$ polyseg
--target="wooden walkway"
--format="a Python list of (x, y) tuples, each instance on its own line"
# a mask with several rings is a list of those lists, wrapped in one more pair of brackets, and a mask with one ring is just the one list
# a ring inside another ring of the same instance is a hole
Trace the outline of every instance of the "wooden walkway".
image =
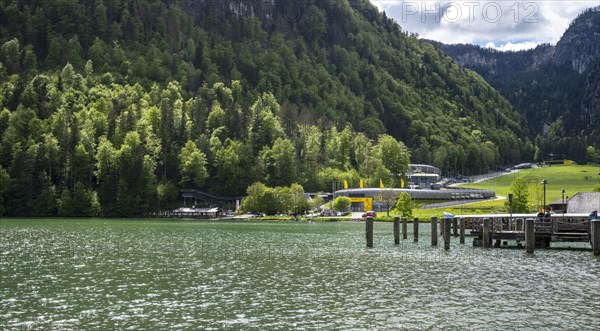
[[(502, 244), (507, 245), (507, 241), (516, 241), (517, 247), (526, 240), (525, 224), (526, 220), (533, 220), (536, 247), (550, 247), (551, 242), (590, 242), (591, 238), (591, 223), (586, 214), (575, 214), (555, 215), (547, 217), (539, 217), (533, 214), (522, 214), (510, 216), (506, 214), (500, 214), (497, 215), (459, 216), (465, 219), (466, 229), (470, 229), (470, 233), (476, 237), (473, 242), (474, 246), (480, 246), (485, 244), (486, 240), (495, 241), (494, 246), (498, 247)], [(489, 220), (489, 229), (485, 229), (485, 220)]]
[[(492, 247), (492, 243), (495, 239), (495, 248), (504, 245), (508, 245), (508, 241), (516, 241), (517, 247), (522, 247), (521, 241), (524, 241), (526, 254), (534, 253), (535, 248), (549, 248), (552, 242), (591, 242), (593, 256), (600, 256), (600, 219), (590, 220), (586, 214), (570, 214), (541, 217), (531, 214), (510, 215), (506, 214), (495, 214), (491, 215), (464, 215), (441, 219), (439, 230), (443, 238), (444, 250), (450, 250), (451, 232), (455, 236), (459, 236), (459, 244), (465, 244), (465, 233), (467, 228), (474, 237), (473, 246)], [(393, 223), (394, 244), (398, 245), (400, 241), (400, 220), (402, 223), (402, 238), (407, 240), (407, 219), (396, 216)], [(373, 230), (374, 226), (372, 217), (366, 217), (366, 239), (367, 247), (373, 247)], [(431, 246), (438, 246), (438, 220), (436, 216), (431, 216)], [(414, 243), (418, 242), (419, 219), (415, 217), (413, 223)]]

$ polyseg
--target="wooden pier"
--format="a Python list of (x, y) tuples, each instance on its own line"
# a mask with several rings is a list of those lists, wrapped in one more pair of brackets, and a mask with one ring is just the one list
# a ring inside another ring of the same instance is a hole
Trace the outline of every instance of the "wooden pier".
[(576, 214), (554, 215), (547, 217), (539, 217), (533, 214), (520, 214), (511, 216), (507, 214), (497, 214), (495, 215), (479, 215), (461, 216), (459, 217), (467, 223), (466, 229), (470, 229), (470, 234), (476, 237), (473, 242), (473, 246), (487, 246), (493, 243), (495, 247), (508, 244), (508, 241), (515, 241), (517, 246), (520, 246), (527, 241), (527, 228), (526, 223), (531, 222), (533, 226), (533, 231), (530, 241), (533, 240), (536, 248), (549, 248), (552, 242), (591, 242), (591, 223), (586, 214)]
[[(549, 248), (552, 242), (587, 242), (591, 243), (593, 255), (600, 256), (600, 220), (596, 219), (590, 220), (586, 214), (568, 214), (539, 217), (533, 214), (519, 214), (515, 215), (501, 214), (494, 214), (490, 215), (465, 215), (441, 219), (440, 231), (443, 237), (445, 251), (450, 250), (451, 239), (450, 241), (451, 232), (456, 236), (460, 236), (459, 243), (465, 244), (465, 230), (469, 229), (471, 235), (475, 236), (473, 246), (496, 247), (508, 245), (508, 241), (515, 241), (517, 247), (523, 247), (522, 241), (525, 243), (525, 251), (530, 254), (535, 252), (535, 248)], [(373, 230), (374, 226), (372, 217), (368, 217), (366, 221), (366, 235), (367, 247), (373, 247)], [(431, 246), (438, 246), (438, 226), (437, 217), (433, 216), (431, 220)], [(400, 241), (399, 237), (400, 217), (395, 217), (393, 226), (394, 244), (398, 245)], [(414, 242), (418, 243), (418, 229), (419, 219), (415, 217), (413, 230)], [(407, 240), (407, 219), (402, 217), (402, 225), (403, 239)]]

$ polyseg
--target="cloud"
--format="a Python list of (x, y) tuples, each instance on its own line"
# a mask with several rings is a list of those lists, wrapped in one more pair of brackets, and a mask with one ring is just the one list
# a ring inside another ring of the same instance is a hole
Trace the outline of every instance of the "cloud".
[(484, 46), (487, 48), (491, 48), (502, 51), (517, 51), (529, 49), (534, 48), (539, 44), (537, 43), (528, 41), (526, 42), (516, 42), (518, 43), (509, 42), (505, 44), (499, 45), (497, 45), (493, 42), (489, 42)]
[(416, 33), (422, 38), (437, 40), (448, 44), (461, 43), (469, 43), (481, 45), (494, 45), (496, 49), (513, 50), (534, 47), (542, 43), (556, 43), (574, 18), (585, 9), (600, 5), (600, 0), (588, 1), (436, 1), (427, 1), (371, 0), (381, 11), (385, 11), (388, 17), (395, 19), (405, 31)]

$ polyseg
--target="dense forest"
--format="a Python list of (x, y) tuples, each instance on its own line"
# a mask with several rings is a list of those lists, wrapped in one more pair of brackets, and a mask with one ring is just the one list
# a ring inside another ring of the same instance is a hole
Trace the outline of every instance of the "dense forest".
[(501, 96), (477, 74), (454, 63), (449, 56), (404, 31), (366, 0), (291, 1), (56, 0), (51, 2), (18, 0), (0, 2), (0, 215), (136, 215), (147, 210), (165, 209), (176, 203), (181, 187), (194, 187), (219, 195), (240, 195), (256, 180), (271, 186), (288, 186), (296, 181), (309, 191), (330, 190), (333, 182), (366, 180), (368, 185), (377, 185), (382, 178), (387, 185), (397, 187), (409, 161), (435, 164), (447, 174), (475, 174), (533, 157), (532, 141), (521, 139), (521, 118)]
[(543, 44), (533, 49), (515, 52), (503, 52), (472, 45), (446, 45), (436, 42), (428, 41), (451, 56), (460, 64), (477, 72), (503, 95), (524, 118), (524, 131), (534, 143), (536, 150), (534, 156), (535, 161), (541, 161), (553, 158), (569, 158), (581, 162), (599, 162), (594, 155), (600, 151), (600, 43), (600, 7), (588, 9), (579, 15), (570, 25), (556, 45)]

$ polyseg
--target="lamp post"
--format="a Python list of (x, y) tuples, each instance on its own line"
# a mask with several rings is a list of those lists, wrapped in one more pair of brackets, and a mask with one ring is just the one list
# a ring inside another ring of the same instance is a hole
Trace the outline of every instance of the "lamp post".
[(545, 179), (542, 180), (543, 188), (543, 211), (545, 214), (546, 210), (546, 190), (547, 180)]
[(563, 215), (564, 217), (565, 209), (565, 190), (563, 189), (561, 190), (562, 198), (562, 207)]
[(513, 205), (513, 195), (511, 192), (508, 196), (510, 208), (510, 218), (512, 221)]

